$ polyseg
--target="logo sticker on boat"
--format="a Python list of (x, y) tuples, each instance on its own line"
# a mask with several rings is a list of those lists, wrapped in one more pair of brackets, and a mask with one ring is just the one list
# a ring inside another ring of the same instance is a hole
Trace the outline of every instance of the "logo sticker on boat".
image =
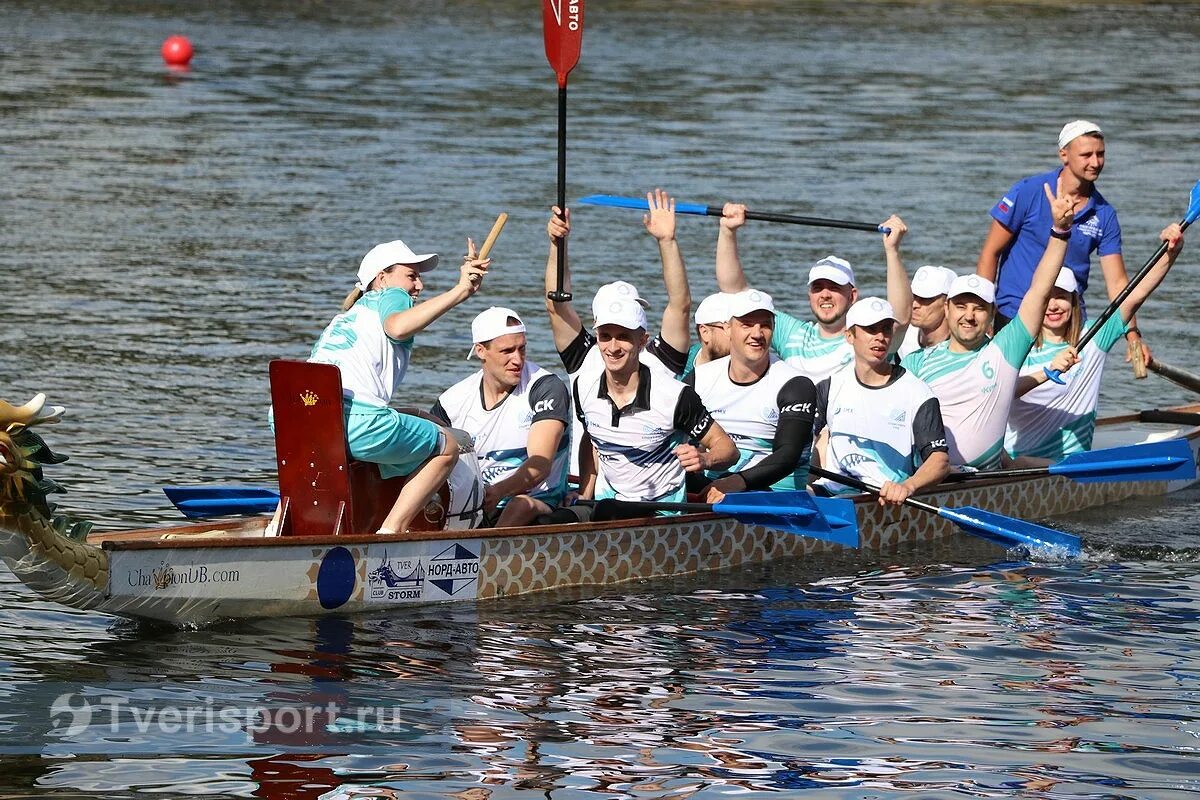
[(448, 600), (470, 600), (476, 597), (479, 569), (480, 542), (476, 540), (446, 542), (447, 541), (405, 542), (370, 546), (366, 558), (366, 583), (364, 600), (369, 603), (433, 602)]

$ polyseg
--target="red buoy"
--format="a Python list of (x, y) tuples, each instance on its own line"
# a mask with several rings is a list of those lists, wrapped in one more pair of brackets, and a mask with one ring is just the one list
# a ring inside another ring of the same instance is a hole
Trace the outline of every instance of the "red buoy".
[(193, 47), (191, 43), (186, 37), (179, 35), (172, 35), (163, 42), (161, 49), (161, 54), (165, 63), (174, 67), (186, 66), (193, 56)]

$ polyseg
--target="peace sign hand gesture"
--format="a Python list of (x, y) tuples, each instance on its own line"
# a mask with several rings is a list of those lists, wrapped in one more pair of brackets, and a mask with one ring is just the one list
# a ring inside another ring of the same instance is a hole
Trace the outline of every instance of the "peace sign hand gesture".
[(1052, 225), (1059, 230), (1069, 230), (1074, 222), (1074, 200), (1068, 197), (1062, 189), (1060, 176), (1057, 189), (1057, 196), (1051, 189), (1048, 183), (1043, 184), (1045, 193), (1050, 205)]

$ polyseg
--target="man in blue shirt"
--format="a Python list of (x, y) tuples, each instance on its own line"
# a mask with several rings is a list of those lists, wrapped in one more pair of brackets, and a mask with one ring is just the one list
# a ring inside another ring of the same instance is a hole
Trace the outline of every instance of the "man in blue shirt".
[[(1104, 136), (1098, 126), (1084, 119), (1065, 124), (1059, 136), (1059, 155), (1062, 167), (1018, 181), (991, 209), (992, 224), (981, 250), (976, 269), (977, 274), (996, 283), (996, 330), (1000, 329), (1015, 315), (1046, 245), (1050, 229), (1049, 208), (1042, 185), (1058, 186), (1057, 196), (1069, 196), (1074, 204), (1075, 219), (1065, 261), (1076, 277), (1081, 297), (1087, 286), (1092, 252), (1098, 253), (1108, 297), (1113, 299), (1129, 281), (1122, 254), (1120, 227), (1116, 211), (1094, 186), (1105, 164)], [(1126, 338), (1132, 343), (1141, 339), (1136, 323), (1132, 323)], [(1142, 345), (1148, 360), (1150, 351)]]

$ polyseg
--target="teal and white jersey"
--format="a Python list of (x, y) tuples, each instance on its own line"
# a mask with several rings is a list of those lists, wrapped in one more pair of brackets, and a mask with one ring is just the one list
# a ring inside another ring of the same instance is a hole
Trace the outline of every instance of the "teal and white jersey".
[(494, 484), (506, 478), (528, 459), (527, 445), (530, 429), (534, 423), (547, 419), (563, 422), (564, 430), (546, 479), (524, 492), (553, 506), (562, 500), (566, 490), (570, 444), (570, 402), (564, 381), (527, 359), (522, 371), (519, 384), (493, 409), (483, 408), (482, 369), (457, 383), (441, 394), (431, 413), (451, 426), (467, 431), (473, 437), (483, 479), (488, 484)]
[(813, 322), (800, 320), (778, 309), (775, 313), (775, 327), (770, 348), (783, 360), (816, 383), (830, 376), (837, 370), (853, 361), (853, 349), (842, 333), (828, 338), (822, 335), (819, 325)]
[(382, 322), (391, 314), (405, 311), (413, 306), (413, 300), (406, 291), (396, 288), (366, 292), (350, 309), (335, 316), (320, 336), (308, 358), (308, 362), (333, 364), (339, 368), (344, 397), (354, 402), (377, 407), (386, 407), (403, 380), (408, 367), (414, 340), (395, 341), (386, 335)]
[[(827, 469), (880, 486), (887, 480), (898, 483), (913, 475), (931, 453), (949, 451), (939, 403), (929, 386), (902, 367), (896, 367), (885, 386), (862, 385), (853, 369), (840, 370), (817, 386), (817, 411), (816, 430), (828, 429), (828, 445), (823, 455)], [(851, 493), (855, 490), (821, 478), (817, 483), (832, 493)]]
[(1017, 317), (978, 350), (964, 353), (952, 352), (949, 348), (951, 340), (912, 353), (902, 361), (903, 367), (928, 384), (939, 401), (947, 435), (951, 464), (987, 469), (1000, 466), (1007, 422), (1013, 403), (1020, 368), (1033, 345), (1033, 337)]
[[(1117, 312), (1108, 319), (1079, 355), (1081, 361), (1061, 375), (1064, 385), (1046, 381), (1015, 401), (1009, 418), (1004, 447), (1011, 456), (1033, 456), (1057, 461), (1068, 455), (1091, 449), (1101, 380), (1108, 353), (1124, 334), (1127, 326)], [(1066, 347), (1066, 343), (1046, 343), (1030, 352), (1021, 369), (1022, 375), (1042, 372)], [(1085, 332), (1093, 326), (1093, 320), (1084, 325)]]

